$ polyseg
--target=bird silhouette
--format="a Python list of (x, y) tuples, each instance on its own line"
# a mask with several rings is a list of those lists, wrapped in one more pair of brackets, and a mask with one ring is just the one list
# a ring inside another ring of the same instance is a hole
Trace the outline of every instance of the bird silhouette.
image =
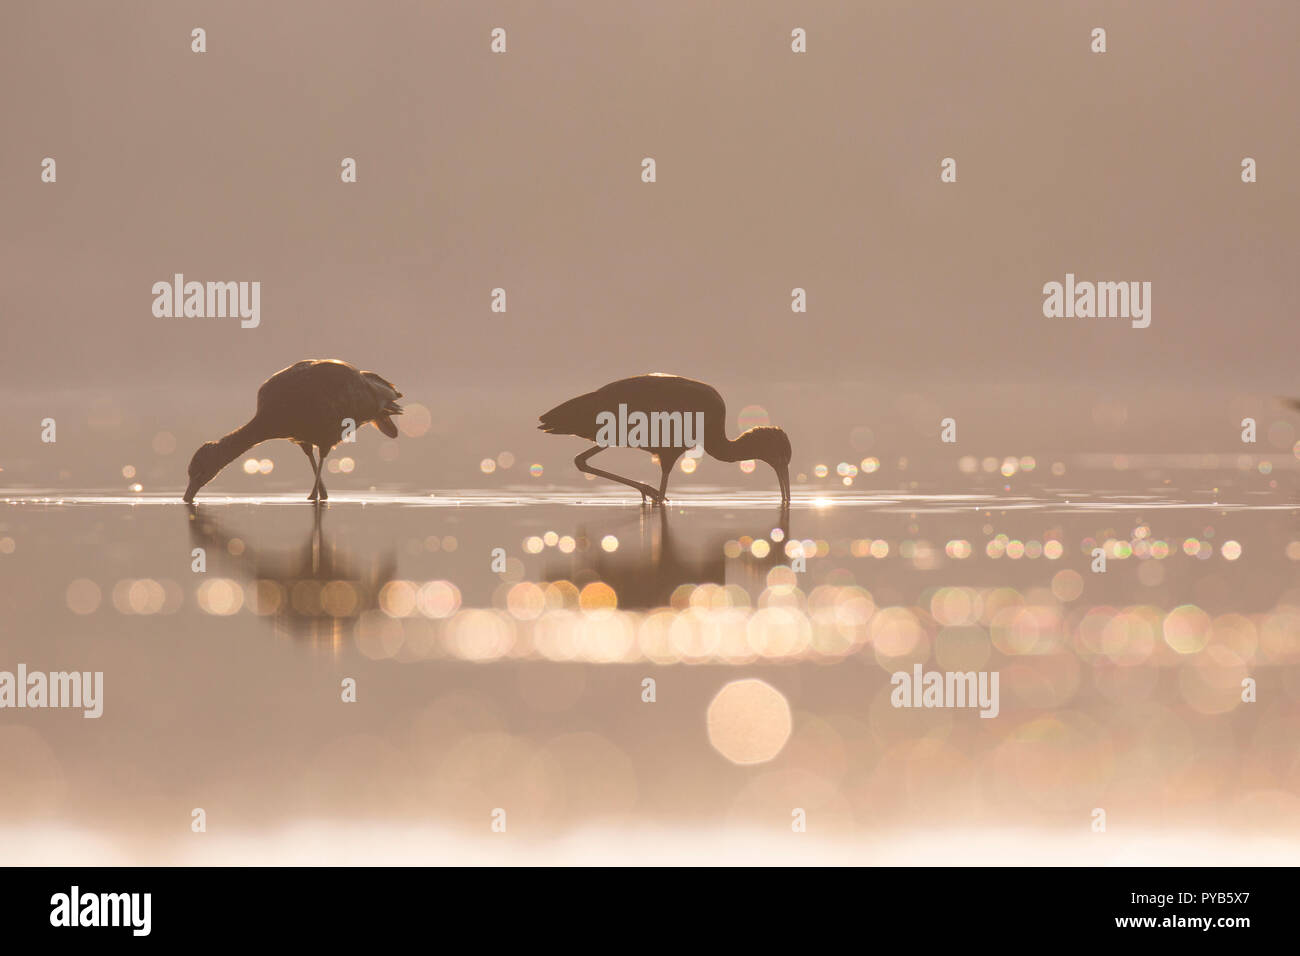
[[(789, 464), (792, 449), (786, 433), (776, 426), (759, 426), (745, 431), (735, 439), (727, 439), (725, 431), (726, 412), (724, 400), (715, 389), (704, 383), (665, 373), (653, 373), (616, 381), (563, 403), (540, 416), (539, 430), (554, 434), (569, 434), (599, 442), (600, 425), (596, 418), (603, 413), (617, 413), (624, 405), (628, 415), (639, 412), (645, 415), (680, 412), (684, 416), (700, 412), (704, 417), (702, 442), (705, 452), (716, 459), (727, 462), (761, 460), (772, 466), (777, 473), (783, 504), (790, 501)], [(686, 447), (663, 447), (662, 440), (658, 446), (642, 449), (657, 456), (663, 474), (659, 490), (643, 483), (592, 467), (587, 462), (607, 445), (598, 444), (573, 459), (580, 471), (633, 487), (641, 493), (643, 502), (648, 498), (662, 504), (666, 499), (667, 484), (674, 464), (686, 451)]]
[[(372, 371), (362, 371), (341, 360), (303, 360), (274, 374), (258, 390), (256, 412), (250, 421), (219, 439), (204, 443), (193, 455), (188, 469), (189, 481), (183, 501), (192, 502), (197, 491), (233, 460), (260, 442), (281, 437), (300, 446), (312, 464), (316, 481), (307, 500), (322, 501), (328, 497), (322, 478), (323, 463), (330, 450), (342, 440), (347, 420), (356, 429), (371, 421), (388, 437), (397, 438), (397, 429), (391, 417), (403, 411), (394, 401), (401, 396), (394, 385)], [(313, 445), (319, 457), (313, 456)]]

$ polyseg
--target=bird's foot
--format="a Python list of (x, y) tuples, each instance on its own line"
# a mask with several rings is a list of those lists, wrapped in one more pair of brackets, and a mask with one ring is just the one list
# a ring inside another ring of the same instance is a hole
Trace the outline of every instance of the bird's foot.
[(643, 506), (648, 504), (652, 505), (663, 504), (666, 499), (655, 489), (647, 485), (639, 484), (633, 486), (641, 493), (641, 502)]

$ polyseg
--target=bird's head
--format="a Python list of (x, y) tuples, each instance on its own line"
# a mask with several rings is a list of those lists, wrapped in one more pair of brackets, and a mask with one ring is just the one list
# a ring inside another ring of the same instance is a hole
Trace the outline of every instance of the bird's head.
[(215, 477), (227, 463), (218, 441), (208, 441), (198, 448), (191, 459), (188, 470), (189, 482), (183, 500), (187, 503), (192, 503), (197, 491)]
[(758, 426), (741, 434), (736, 441), (738, 451), (742, 453), (741, 460), (748, 459), (764, 461), (772, 467), (778, 476), (783, 504), (788, 504), (790, 500), (789, 464), (792, 456), (791, 444), (784, 430), (775, 426)]

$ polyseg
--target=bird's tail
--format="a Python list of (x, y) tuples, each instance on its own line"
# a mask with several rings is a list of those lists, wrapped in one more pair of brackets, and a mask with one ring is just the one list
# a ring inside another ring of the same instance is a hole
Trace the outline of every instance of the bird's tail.
[[(397, 415), (402, 413), (403, 409), (395, 400), (402, 397), (402, 393), (398, 391), (395, 385), (377, 374), (369, 371), (362, 371), (360, 374), (375, 394), (376, 398), (381, 402), (381, 410), (384, 415)], [(386, 434), (388, 429), (384, 429)]]
[(392, 383), (375, 373), (368, 371), (361, 371), (361, 376), (374, 393), (376, 398), (381, 404), (381, 410), (374, 420), (375, 426), (388, 437), (396, 438), (398, 434), (397, 428), (390, 416), (402, 414), (403, 409), (395, 400), (403, 395)]
[(573, 434), (575, 417), (582, 417), (587, 405), (587, 395), (582, 395), (569, 400), (543, 413), (539, 418), (538, 428), (544, 432), (555, 434)]
[(398, 391), (395, 385), (377, 374), (369, 371), (362, 371), (360, 374), (381, 401), (390, 401), (403, 397), (402, 393)]

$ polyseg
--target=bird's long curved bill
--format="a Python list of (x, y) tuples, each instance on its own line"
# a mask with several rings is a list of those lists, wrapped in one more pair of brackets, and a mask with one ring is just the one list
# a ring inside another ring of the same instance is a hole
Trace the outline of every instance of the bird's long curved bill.
[(193, 502), (195, 495), (204, 483), (200, 481), (191, 479), (189, 483), (186, 491), (183, 497), (183, 501), (188, 504)]
[(788, 465), (783, 469), (779, 468), (775, 468), (780, 485), (782, 499), (783, 503), (789, 503), (791, 498), (790, 487), (789, 469)]

